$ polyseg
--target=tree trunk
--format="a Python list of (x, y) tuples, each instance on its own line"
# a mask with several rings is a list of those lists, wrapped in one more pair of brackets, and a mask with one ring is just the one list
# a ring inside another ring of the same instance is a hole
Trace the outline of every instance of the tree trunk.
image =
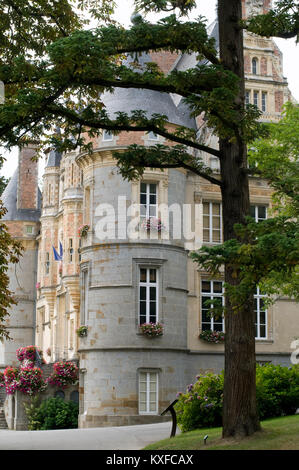
[[(247, 436), (260, 429), (256, 403), (256, 390), (255, 377), (256, 373), (255, 348), (254, 306), (252, 295), (238, 313), (234, 313), (230, 300), (227, 295), (226, 300), (225, 327), (226, 336), (225, 343), (225, 368), (223, 418), (223, 437), (236, 436)], [(224, 242), (225, 241), (236, 237), (233, 227), (237, 223), (244, 223), (246, 215), (249, 215), (249, 189), (248, 178), (243, 169), (247, 167), (247, 155), (246, 142), (241, 136), (233, 142), (224, 139), (220, 139), (222, 188)], [(236, 106), (242, 111), (244, 104), (244, 70), (243, 47), (243, 34), (239, 24), (241, 17), (241, 0), (218, 0), (220, 58), (224, 66), (240, 77), (240, 89), (239, 94), (236, 98)], [(226, 265), (225, 270), (225, 281), (230, 284), (238, 285), (239, 281), (238, 276)]]

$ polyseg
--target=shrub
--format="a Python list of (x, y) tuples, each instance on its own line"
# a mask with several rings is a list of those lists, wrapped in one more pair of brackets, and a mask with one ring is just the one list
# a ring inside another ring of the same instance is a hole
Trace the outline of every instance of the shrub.
[[(222, 406), (224, 373), (219, 375), (213, 374), (208, 374), (202, 377), (196, 376), (196, 382), (188, 386), (186, 392), (177, 394), (179, 401), (175, 406), (178, 424), (183, 432), (204, 427), (222, 426)], [(295, 365), (289, 368), (278, 365), (267, 364), (265, 365), (257, 365), (256, 372), (256, 384), (257, 402), (259, 417), (261, 419), (294, 414), (299, 407), (299, 366)]]
[(34, 403), (27, 407), (26, 411), (29, 424), (29, 429), (34, 430), (68, 429), (74, 428), (78, 428), (78, 415), (79, 409), (78, 404), (71, 401), (65, 401), (60, 398), (49, 398), (41, 403), (38, 409)]
[(285, 367), (271, 364), (267, 364), (262, 366), (258, 364), (256, 372), (256, 381), (257, 399), (259, 415), (261, 419), (285, 415), (289, 415), (294, 414), (299, 406), (299, 366)]
[(177, 396), (179, 400), (175, 407), (177, 414), (177, 420), (179, 426), (183, 432), (188, 431), (202, 427), (219, 426), (222, 424), (222, 411), (223, 389), (223, 374), (218, 375), (210, 373), (205, 376), (196, 376), (197, 380), (195, 383), (188, 386), (185, 394), (179, 393)]
[(29, 403), (24, 402), (24, 407), (25, 411), (28, 421), (28, 430), (39, 430), (41, 425), (41, 424), (38, 420), (38, 412), (40, 404), (40, 397), (41, 396), (37, 395), (36, 396), (32, 396)]

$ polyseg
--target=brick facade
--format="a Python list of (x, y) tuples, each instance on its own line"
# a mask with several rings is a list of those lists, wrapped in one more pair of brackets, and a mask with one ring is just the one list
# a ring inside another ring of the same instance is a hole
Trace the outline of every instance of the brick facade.
[(33, 143), (28, 145), (20, 150), (19, 159), (19, 177), (17, 200), (17, 209), (37, 209), (38, 201), (38, 172), (37, 161), (33, 160), (36, 153), (36, 147)]

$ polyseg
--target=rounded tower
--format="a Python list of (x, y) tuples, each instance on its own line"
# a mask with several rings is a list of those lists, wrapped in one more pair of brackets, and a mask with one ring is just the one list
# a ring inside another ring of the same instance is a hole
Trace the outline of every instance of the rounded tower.
[[(132, 143), (148, 146), (159, 143), (173, 144), (152, 133), (136, 132), (123, 132), (116, 136), (104, 131), (102, 137), (96, 142), (93, 154), (79, 154), (76, 160), (83, 171), (84, 201), (84, 223), (90, 226), (82, 240), (81, 257), (81, 325), (87, 327), (87, 336), (80, 338), (79, 346), (80, 366), (80, 404), (79, 427), (88, 427), (148, 423), (162, 420), (160, 414), (175, 398), (177, 391), (185, 387), (187, 367), (187, 255), (182, 238), (172, 238), (172, 228), (167, 229), (167, 215), (169, 206), (180, 216), (183, 211), (186, 187), (186, 171), (179, 169), (159, 170), (147, 168), (141, 181), (130, 182), (123, 179), (117, 171), (113, 152), (120, 152)], [(183, 105), (176, 106), (173, 100), (166, 94), (141, 90), (117, 90), (112, 94), (106, 93), (103, 98), (109, 114), (112, 118), (115, 112), (142, 109), (150, 116), (154, 113), (167, 114), (169, 121), (169, 130), (182, 125), (196, 127)], [(145, 335), (139, 326), (145, 323), (162, 323), (163, 335), (152, 337)], [(142, 63), (153, 60), (144, 54), (138, 61)]]

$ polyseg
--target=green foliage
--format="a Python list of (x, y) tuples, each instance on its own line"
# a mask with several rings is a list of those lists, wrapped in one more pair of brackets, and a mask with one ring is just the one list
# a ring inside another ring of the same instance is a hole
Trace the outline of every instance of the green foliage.
[[(221, 245), (210, 247), (205, 245), (199, 250), (190, 254), (191, 258), (201, 267), (214, 276), (221, 275), (221, 269), (224, 264), (232, 270), (238, 281), (235, 285), (225, 283), (224, 287), (233, 305), (236, 313), (241, 310), (249, 295), (254, 294), (257, 284), (261, 287), (264, 293), (270, 295), (281, 293), (290, 276), (296, 275), (299, 259), (299, 237), (298, 222), (290, 220), (284, 217), (278, 217), (256, 223), (251, 218), (247, 219), (247, 225), (235, 224), (236, 238), (229, 240)], [(288, 284), (289, 292), (294, 298), (299, 299), (298, 283)], [(267, 301), (271, 301), (270, 296)]]
[[(208, 427), (221, 426), (222, 422), (223, 389), (224, 381), (224, 373), (218, 374), (208, 374), (204, 376), (197, 376), (195, 383), (188, 386), (186, 392), (177, 394), (179, 399), (175, 407), (177, 414), (178, 425), (183, 432), (189, 431), (200, 428)], [(260, 419), (263, 419), (294, 414), (299, 406), (299, 366), (285, 367), (278, 365), (269, 364), (261, 365), (256, 365), (256, 383), (258, 411)]]
[(298, 131), (299, 125), (299, 107), (289, 102), (284, 105), (282, 119), (277, 123), (271, 123), (267, 124), (268, 134), (266, 138), (256, 140), (251, 143), (251, 147), (249, 153), (249, 163), (252, 169), (267, 179), (274, 190), (274, 209), (283, 215), (290, 217), (298, 217), (299, 213), (299, 135)]
[(78, 428), (78, 414), (79, 410), (77, 404), (71, 401), (67, 402), (60, 398), (50, 398), (42, 402), (38, 407), (38, 401), (32, 401), (31, 404), (26, 406), (26, 412), (29, 422), (29, 430), (39, 430), (62, 429)]
[(223, 386), (224, 378), (223, 374), (218, 375), (209, 373), (205, 376), (197, 376), (195, 384), (190, 384), (187, 388), (186, 393), (179, 394), (179, 400), (175, 406), (178, 424), (182, 431), (185, 432), (202, 427), (219, 426), (222, 424), (222, 414)]
[(256, 375), (256, 390), (259, 415), (261, 419), (285, 415), (289, 415), (294, 414), (299, 407), (299, 369), (298, 365), (288, 368), (279, 365), (267, 364), (262, 366), (258, 364)]
[(250, 18), (243, 23), (246, 29), (258, 35), (269, 37), (273, 36), (287, 39), (288, 38), (297, 37), (297, 41), (298, 43), (299, 27), (299, 4), (298, 0), (277, 0), (275, 4), (275, 9), (272, 8), (267, 14)]
[(152, 11), (156, 12), (165, 11), (171, 11), (177, 8), (181, 11), (181, 15), (185, 15), (189, 13), (196, 5), (196, 0), (135, 0), (134, 2), (136, 6), (137, 10), (142, 10), (146, 12), (150, 12)]
[(41, 424), (39, 420), (38, 413), (38, 412), (40, 405), (40, 397), (41, 396), (37, 395), (33, 397), (32, 396), (29, 402), (24, 402), (24, 407), (28, 422), (28, 430), (36, 430), (40, 429)]
[[(6, 101), (0, 108), (0, 139), (8, 148), (19, 143), (27, 134), (39, 138), (43, 149), (53, 142), (59, 151), (71, 150), (77, 145), (83, 150), (91, 151), (91, 142), (85, 138), (99, 136), (103, 128), (117, 132), (124, 130), (151, 130), (171, 140), (195, 148), (199, 148), (194, 138), (189, 137), (187, 128), (184, 132), (184, 139), (180, 139), (176, 132), (165, 133), (166, 116), (157, 116), (154, 120), (144, 116), (137, 110), (129, 116), (122, 112), (113, 120), (109, 119), (98, 96), (105, 90), (111, 91), (115, 86), (127, 88), (141, 88), (179, 94), (188, 102), (194, 115), (204, 112), (207, 124), (220, 136), (234, 140), (242, 136), (246, 141), (259, 135), (263, 128), (257, 121), (258, 114), (256, 109), (241, 109), (234, 103), (239, 90), (239, 79), (219, 62), (214, 39), (208, 37), (204, 19), (183, 22), (173, 14), (152, 24), (141, 18), (127, 30), (114, 24), (86, 31), (74, 11), (72, 2), (51, 2), (47, 6), (40, 0), (34, 5), (27, 1), (23, 20), (16, 18), (5, 3), (3, 21), (7, 23), (11, 14), (14, 22), (20, 21), (15, 29), (19, 34), (0, 53), (0, 78), (5, 84)], [(205, 63), (186, 71), (174, 71), (165, 76), (157, 66), (150, 62), (143, 68), (138, 63), (137, 54), (143, 51), (161, 51), (197, 53), (199, 59), (206, 59)], [(147, 9), (179, 8), (182, 13), (189, 11), (194, 5), (193, 0), (183, 0), (154, 2), (145, 0), (139, 2), (139, 7)], [(98, 4), (81, 0), (78, 5), (82, 11), (92, 11), (97, 16), (109, 17), (113, 9), (113, 3), (103, 0)], [(136, 53), (134, 68), (121, 62), (124, 53)], [(63, 130), (60, 137), (51, 138), (51, 127), (58, 124)], [(50, 17), (48, 29), (43, 29), (35, 19), (38, 15), (42, 18), (41, 25)], [(214, 150), (207, 146), (201, 150), (214, 154)], [(33, 15), (34, 21), (29, 25), (29, 16)], [(8, 58), (7, 53), (11, 48), (14, 53)], [(18, 0), (20, 9), (25, 0)], [(60, 19), (61, 8), (65, 15)], [(19, 30), (20, 26), (25, 36)]]

